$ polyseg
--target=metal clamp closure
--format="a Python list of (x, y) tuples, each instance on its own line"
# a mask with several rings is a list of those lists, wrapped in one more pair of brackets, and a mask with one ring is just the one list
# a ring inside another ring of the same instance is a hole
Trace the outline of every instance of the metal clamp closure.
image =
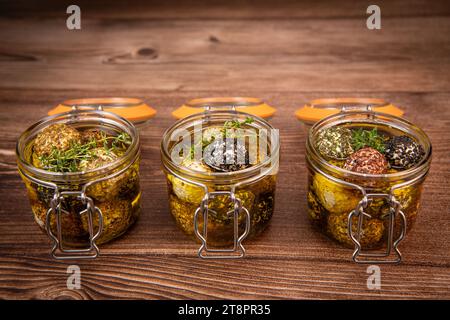
[(236, 109), (236, 105), (232, 104), (234, 105), (226, 106), (222, 106), (218, 107), (212, 106), (208, 104), (203, 107), (206, 113), (207, 112), (217, 110), (224, 110), (222, 109), (228, 110), (237, 111)]
[(368, 104), (367, 104), (362, 107), (354, 107), (348, 106), (344, 104), (341, 108), (341, 112), (360, 111), (362, 111), (373, 112), (372, 105)]
[[(54, 258), (62, 260), (73, 259), (92, 259), (97, 257), (99, 253), (99, 250), (95, 242), (101, 233), (103, 228), (103, 218), (101, 210), (95, 206), (93, 200), (84, 193), (84, 191), (66, 191), (60, 192), (56, 191), (50, 203), (50, 207), (46, 215), (46, 223), (45, 227), (49, 236), (53, 242), (53, 247), (51, 253)], [(89, 239), (89, 247), (82, 249), (68, 249), (64, 248), (62, 236), (62, 225), (61, 216), (64, 214), (71, 214), (62, 208), (62, 204), (66, 196), (74, 196), (84, 204), (87, 208), (77, 213), (80, 215), (86, 215), (88, 225)], [(51, 215), (55, 215), (56, 221), (56, 235), (51, 231)], [(95, 213), (98, 217), (98, 230), (94, 235), (93, 219)]]
[(366, 105), (358, 107), (354, 107), (346, 105), (344, 105), (342, 106), (340, 111), (341, 113), (352, 112), (367, 112), (367, 119), (369, 119), (374, 120), (375, 118), (373, 107), (371, 104), (366, 104)]
[[(104, 111), (104, 109), (102, 105), (83, 105), (85, 106), (72, 105), (70, 109), (70, 115), (71, 121), (75, 121), (77, 120), (79, 116), (78, 114), (83, 111), (89, 110), (94, 111)], [(104, 118), (103, 114), (99, 116), (102, 118)]]
[[(354, 262), (358, 263), (377, 264), (400, 263), (402, 258), (401, 252), (399, 251), (398, 246), (403, 239), (406, 233), (407, 222), (405, 214), (401, 211), (401, 205), (392, 194), (381, 194), (365, 194), (354, 210), (348, 215), (348, 234), (355, 245), (355, 250), (353, 254), (353, 258)], [(385, 217), (389, 219), (388, 226), (388, 234), (386, 251), (383, 253), (363, 253), (362, 251), (361, 238), (363, 234), (363, 224), (364, 218), (372, 218), (372, 216), (363, 211), (373, 199), (381, 199), (385, 198), (389, 205), (389, 212)], [(395, 220), (400, 215), (402, 226), (401, 232), (398, 238), (394, 240), (394, 234)], [(358, 217), (356, 231), (353, 231), (353, 217)], [(395, 259), (389, 259), (392, 253), (394, 250)]]
[[(200, 205), (196, 210), (194, 216), (194, 234), (201, 240), (202, 244), (198, 251), (198, 256), (205, 259), (209, 258), (224, 259), (241, 258), (245, 256), (245, 249), (242, 244), (242, 241), (246, 238), (249, 233), (251, 220), (249, 211), (244, 207), (243, 207), (240, 199), (236, 198), (234, 192), (230, 191), (217, 191), (213, 192), (207, 192), (204, 197)], [(226, 249), (214, 249), (208, 248), (207, 239), (208, 213), (215, 213), (212, 209), (208, 208), (208, 204), (211, 199), (217, 196), (222, 196), (229, 196), (233, 204), (233, 210), (227, 212), (227, 216), (233, 216), (233, 247)], [(243, 212), (245, 215), (245, 229), (242, 235), (239, 235), (239, 214)], [(198, 220), (201, 213), (203, 220), (203, 229), (201, 233), (199, 230), (199, 222)]]

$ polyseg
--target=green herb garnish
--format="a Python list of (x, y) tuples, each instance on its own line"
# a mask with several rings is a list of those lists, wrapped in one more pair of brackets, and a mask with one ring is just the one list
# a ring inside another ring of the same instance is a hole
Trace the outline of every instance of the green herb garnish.
[[(118, 149), (119, 148), (124, 149), (128, 148), (126, 147), (131, 144), (131, 138), (127, 133), (123, 132), (118, 135), (113, 137), (105, 137), (104, 144), (105, 149), (109, 151), (114, 151)], [(108, 139), (111, 139), (111, 146), (108, 150)]]
[[(202, 153), (204, 149), (215, 140), (215, 138), (214, 136), (210, 138), (212, 139), (202, 139), (201, 143), (201, 147)], [(195, 151), (195, 145), (191, 145), (190, 150), (189, 157), (190, 159), (194, 159)], [(180, 150), (181, 153), (180, 156), (183, 156), (183, 150)]]
[(384, 154), (385, 148), (385, 137), (377, 132), (377, 128), (373, 128), (372, 130), (367, 130), (360, 128), (352, 130), (352, 146), (355, 152), (356, 151), (365, 147), (370, 147)]
[(250, 117), (247, 117), (244, 121), (234, 120), (230, 120), (225, 122), (224, 125), (224, 129), (236, 129), (241, 128), (242, 125), (249, 124), (253, 123), (254, 119)]
[(236, 129), (240, 129), (243, 125), (253, 123), (254, 119), (250, 117), (247, 117), (244, 121), (234, 120), (230, 120), (225, 122), (222, 130), (224, 137), (229, 138), (237, 137), (238, 136), (234, 133)]
[(98, 158), (94, 150), (101, 143), (106, 152), (115, 152), (118, 150), (122, 149), (131, 144), (131, 137), (126, 133), (122, 133), (116, 136), (108, 136), (102, 131), (100, 140), (93, 138), (88, 142), (83, 144), (75, 141), (71, 142), (69, 149), (62, 151), (56, 148), (53, 148), (50, 154), (42, 156), (39, 159), (44, 169), (55, 172), (79, 172), (79, 165), (81, 161), (87, 161)]

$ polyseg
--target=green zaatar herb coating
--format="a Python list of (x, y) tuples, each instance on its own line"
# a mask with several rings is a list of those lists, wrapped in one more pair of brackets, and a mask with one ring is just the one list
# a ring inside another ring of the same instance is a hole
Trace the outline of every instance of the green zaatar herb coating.
[(340, 127), (330, 127), (332, 128), (322, 129), (318, 134), (315, 143), (317, 148), (322, 155), (327, 158), (342, 159), (348, 156), (353, 153), (352, 140), (352, 134), (351, 130), (346, 128)]

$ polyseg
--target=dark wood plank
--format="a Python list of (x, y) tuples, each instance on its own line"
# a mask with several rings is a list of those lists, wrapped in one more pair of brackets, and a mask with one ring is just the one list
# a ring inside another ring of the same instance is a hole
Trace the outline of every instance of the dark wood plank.
[[(121, 20), (142, 19), (164, 20), (168, 19), (187, 20), (200, 19), (204, 20), (223, 19), (231, 20), (248, 19), (282, 19), (358, 19), (365, 16), (366, 9), (369, 4), (365, 1), (357, 0), (349, 0), (345, 1), (335, 0), (302, 1), (290, 0), (202, 0), (180, 1), (152, 0), (119, 0), (112, 2), (105, 0), (90, 1), (86, 0), (79, 0), (75, 3), (82, 9), (83, 15), (87, 18), (95, 18)], [(1, 0), (0, 5), (0, 15), (11, 18), (43, 19), (56, 18), (61, 18), (61, 13), (65, 13), (66, 8), (74, 2), (67, 0), (41, 0), (37, 2), (32, 2), (25, 0), (17, 0), (13, 1)], [(431, 3), (425, 0), (380, 0), (376, 2), (383, 10), (383, 17), (440, 16), (450, 16), (450, 9), (446, 0), (435, 0)]]
[[(105, 255), (101, 260), (79, 263), (82, 273), (82, 290), (67, 290), (65, 283), (67, 278), (66, 270), (67, 264), (59, 262), (49, 263), (47, 258), (37, 255), (14, 257), (5, 257), (0, 269), (5, 280), (0, 283), (0, 292), (11, 298), (57, 298), (64, 297), (105, 299), (125, 297), (130, 298), (169, 299), (194, 298), (274, 299), (285, 298), (344, 298), (348, 299), (401, 298), (442, 298), (448, 296), (449, 274), (442, 268), (422, 266), (383, 267), (383, 291), (375, 293), (366, 289), (366, 267), (340, 262), (322, 262), (313, 260), (295, 259), (284, 259), (280, 269), (280, 261), (268, 258), (221, 262), (200, 260), (196, 258), (136, 255), (131, 254), (121, 255)], [(16, 290), (16, 286), (21, 286), (22, 290)], [(125, 269), (123, 259), (127, 261)]]
[[(0, 22), (0, 199), (0, 298), (146, 298), (150, 299), (181, 298), (450, 298), (450, 204), (449, 193), (450, 167), (448, 129), (450, 125), (450, 54), (448, 10), (444, 1), (433, 2), (415, 1), (416, 7), (404, 1), (388, 2), (381, 32), (369, 32), (364, 26), (365, 9), (346, 4), (331, 10), (335, 3), (325, 2), (309, 5), (294, 1), (280, 7), (266, 2), (255, 12), (252, 1), (240, 6), (223, 2), (210, 7), (199, 1), (191, 7), (182, 3), (177, 9), (161, 2), (125, 8), (120, 3), (103, 10), (101, 4), (87, 11), (82, 32), (68, 32), (64, 27), (64, 17), (58, 14), (60, 5), (55, 2), (42, 6), (40, 11), (25, 2), (7, 3)], [(414, 228), (400, 247), (406, 260), (399, 266), (382, 266), (382, 291), (371, 291), (366, 288), (366, 267), (352, 263), (350, 257), (352, 251), (339, 246), (312, 230), (306, 215), (306, 184), (304, 152), (305, 130), (292, 113), (311, 98), (343, 96), (380, 97), (406, 109), (405, 117), (422, 127), (429, 135), (433, 144), (434, 158), (423, 196), (421, 213)], [(94, 261), (77, 262), (82, 271), (82, 290), (74, 291), (66, 288), (68, 262), (53, 261), (48, 255), (49, 241), (34, 223), (23, 185), (16, 171), (14, 148), (19, 134), (56, 104), (69, 98), (95, 96), (131, 96), (143, 98), (158, 110), (157, 115), (142, 132), (142, 165), (143, 211), (139, 221), (124, 237), (102, 247), (102, 257)], [(159, 142), (165, 129), (174, 122), (169, 112), (187, 100), (197, 96), (258, 96), (278, 108), (278, 112), (270, 121), (281, 130), (283, 156), (279, 177), (276, 212), (267, 231), (255, 240), (245, 242), (249, 257), (239, 261), (203, 261), (195, 257), (197, 245), (178, 231), (168, 212), (165, 182), (160, 169)]]
[[(81, 32), (69, 32), (59, 20), (38, 21), (18, 20), (11, 24), (9, 20), (0, 20), (0, 33), (3, 41), (0, 45), (0, 77), (2, 86), (7, 88), (86, 89), (94, 87), (101, 89), (141, 89), (182, 91), (215, 90), (222, 87), (232, 91), (240, 90), (283, 91), (288, 90), (357, 92), (361, 91), (382, 92), (394, 91), (419, 92), (446, 91), (450, 82), (449, 77), (441, 70), (450, 66), (450, 50), (447, 36), (450, 29), (450, 20), (444, 17), (423, 17), (419, 18), (385, 18), (382, 31), (371, 32), (365, 28), (365, 19), (333, 22), (319, 20), (314, 22), (302, 20), (284, 21), (176, 21), (163, 22), (155, 21), (117, 22), (105, 25), (101, 20), (89, 20)], [(262, 41), (260, 34), (265, 35), (269, 41)], [(58, 46), (52, 45), (57, 38)], [(211, 41), (211, 36), (218, 40)]]

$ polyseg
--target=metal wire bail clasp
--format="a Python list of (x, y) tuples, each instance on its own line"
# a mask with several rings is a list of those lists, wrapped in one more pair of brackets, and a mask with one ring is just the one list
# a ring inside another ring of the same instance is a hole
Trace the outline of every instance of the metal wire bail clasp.
[(358, 106), (342, 105), (341, 110), (339, 110), (343, 113), (348, 112), (360, 112), (362, 111), (367, 113), (367, 118), (370, 119), (374, 119), (374, 114), (373, 105), (369, 103), (367, 103), (362, 106)]
[(210, 118), (210, 117), (209, 113), (212, 111), (224, 109), (234, 111), (232, 112), (236, 112), (237, 110), (235, 105), (231, 105), (226, 107), (219, 107), (213, 106), (209, 104), (203, 106), (204, 111), (206, 114), (205, 118), (208, 122)]
[[(245, 256), (245, 249), (242, 244), (242, 241), (246, 238), (249, 233), (251, 220), (249, 211), (243, 206), (241, 200), (235, 197), (234, 191), (216, 191), (214, 192), (207, 192), (204, 197), (200, 205), (196, 210), (194, 216), (194, 231), (197, 237), (201, 240), (202, 244), (198, 251), (199, 258), (206, 258), (224, 259), (241, 258)], [(233, 247), (228, 249), (214, 249), (208, 248), (207, 241), (208, 212), (213, 211), (208, 206), (209, 201), (215, 197), (220, 195), (225, 196), (229, 196), (233, 204), (233, 209), (226, 214), (229, 216), (233, 215)], [(245, 213), (245, 229), (242, 235), (239, 235), (239, 213)], [(199, 230), (199, 215), (201, 214), (203, 218), (203, 229), (201, 233)]]
[(96, 105), (86, 105), (82, 106), (78, 105), (72, 105), (71, 108), (71, 112), (73, 113), (77, 113), (78, 111), (89, 110), (93, 110), (102, 111), (104, 110), (102, 105), (100, 104)]
[[(79, 116), (79, 113), (83, 111), (89, 110), (98, 111), (103, 111), (104, 109), (102, 105), (101, 104), (95, 105), (71, 105), (71, 109), (70, 111), (71, 115), (71, 119), (72, 121), (76, 121)], [(105, 116), (101, 116), (102, 118)]]
[[(92, 198), (85, 195), (84, 191), (66, 191), (60, 192), (56, 191), (50, 204), (50, 207), (46, 215), (46, 223), (45, 227), (49, 236), (53, 240), (53, 245), (51, 253), (54, 259), (91, 259), (96, 258), (99, 254), (99, 250), (95, 242), (101, 233), (103, 228), (103, 216), (101, 210), (95, 206)], [(64, 248), (62, 236), (62, 223), (61, 218), (63, 214), (72, 214), (62, 209), (62, 204), (66, 196), (74, 196), (83, 203), (87, 208), (78, 213), (80, 215), (86, 215), (88, 225), (89, 237), (89, 247), (82, 249), (68, 249)], [(55, 214), (56, 222), (56, 236), (51, 229), (51, 216)], [(95, 214), (98, 216), (98, 230), (94, 235), (93, 218)]]
[[(401, 211), (401, 205), (392, 194), (366, 194), (358, 204), (354, 210), (348, 215), (348, 234), (355, 245), (355, 250), (353, 254), (353, 258), (354, 262), (358, 263), (377, 264), (400, 263), (402, 258), (401, 253), (398, 248), (399, 243), (403, 240), (406, 233), (407, 222), (405, 214)], [(363, 234), (363, 226), (364, 218), (372, 218), (371, 215), (367, 214), (364, 210), (372, 200), (377, 198), (386, 199), (389, 205), (389, 212), (387, 216), (388, 222), (388, 234), (386, 251), (382, 253), (363, 253), (362, 251), (361, 238)], [(400, 216), (402, 227), (401, 232), (398, 238), (394, 241), (394, 233), (395, 221), (398, 216)], [(357, 223), (356, 230), (353, 230), (353, 217), (357, 217)], [(395, 257), (394, 259), (390, 258), (393, 250)]]

